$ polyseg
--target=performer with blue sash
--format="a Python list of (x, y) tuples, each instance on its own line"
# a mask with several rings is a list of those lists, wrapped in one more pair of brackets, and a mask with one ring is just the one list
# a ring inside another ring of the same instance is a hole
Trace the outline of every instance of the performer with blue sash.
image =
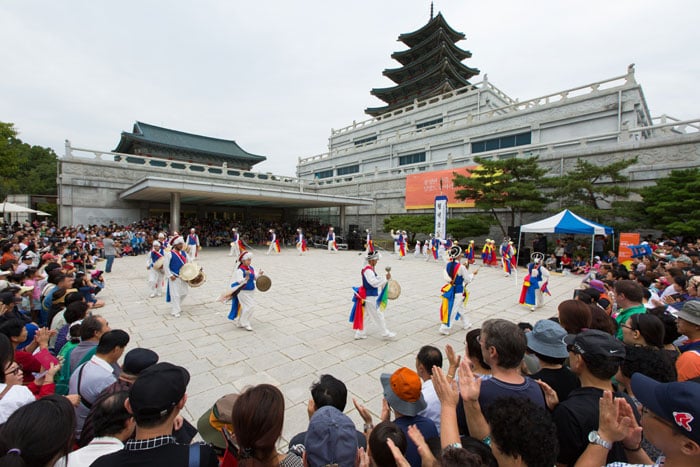
[(336, 252), (337, 254), (338, 250), (336, 240), (336, 236), (334, 230), (335, 229), (331, 226), (328, 230), (327, 238), (328, 250), (329, 253)]
[(230, 285), (231, 301), (231, 309), (227, 319), (233, 320), (236, 326), (251, 331), (253, 330), (250, 321), (253, 315), (255, 302), (254, 300), (255, 280), (259, 275), (263, 275), (263, 271), (257, 273), (251, 265), (253, 256), (251, 252), (245, 251), (239, 256), (239, 264), (235, 272), (234, 282)]
[(269, 255), (271, 252), (280, 253), (281, 249), (280, 248), (280, 243), (278, 238), (274, 229), (270, 229), (268, 233), (269, 233), (269, 247), (267, 252), (266, 255)]
[(194, 261), (198, 254), (198, 250), (201, 248), (199, 236), (195, 233), (195, 228), (191, 228), (190, 233), (187, 237), (187, 245), (186, 247), (187, 257), (189, 261)]
[(300, 257), (303, 253), (307, 251), (307, 243), (302, 230), (301, 228), (297, 228), (297, 233), (295, 238), (296, 248), (299, 253)]
[(536, 252), (531, 255), (532, 262), (528, 264), (528, 275), (525, 277), (519, 302), (530, 307), (531, 312), (543, 305), (543, 293), (551, 295), (547, 288), (550, 275), (548, 270), (542, 263), (544, 256), (541, 252)]
[(368, 264), (364, 266), (361, 273), (362, 277), (362, 286), (358, 288), (354, 288), (353, 305), (349, 321), (353, 323), (353, 328), (355, 331), (354, 339), (367, 339), (365, 328), (365, 317), (367, 313), (377, 324), (382, 332), (381, 336), (387, 339), (393, 338), (396, 334), (388, 329), (386, 325), (383, 313), (378, 310), (378, 302), (379, 302), (389, 279), (391, 279), (391, 274), (387, 271), (385, 278), (380, 276), (376, 273), (375, 268), (379, 258), (379, 253), (375, 251), (366, 256), (366, 260)]
[(466, 286), (473, 281), (474, 277), (478, 271), (473, 274), (468, 272), (468, 262), (466, 265), (461, 263), (462, 249), (457, 245), (453, 245), (447, 253), (449, 260), (443, 273), (443, 277), (448, 283), (441, 288), (441, 304), (440, 313), (441, 325), (438, 331), (444, 335), (449, 335), (453, 322), (461, 319), (463, 329), (468, 329), (472, 324), (461, 314), (459, 309), (454, 310), (455, 300), (459, 300), (458, 307), (465, 311), (469, 295)]
[(152, 245), (152, 249), (149, 254), (147, 260), (147, 268), (149, 276), (149, 286), (151, 293), (149, 297), (150, 298), (157, 296), (162, 296), (162, 288), (163, 290), (165, 276), (163, 267), (157, 270), (154, 266), (157, 261), (164, 256), (164, 250), (163, 250), (160, 242), (156, 240)]
[(232, 228), (232, 237), (230, 245), (230, 251), (228, 256), (234, 256), (235, 258), (239, 258), (242, 252), (246, 251), (245, 247), (239, 233), (236, 228)]
[(166, 302), (171, 303), (172, 307), (171, 314), (174, 317), (180, 317), (182, 302), (189, 292), (189, 284), (178, 276), (183, 265), (187, 263), (187, 256), (183, 250), (185, 246), (184, 239), (178, 235), (171, 240), (171, 250), (166, 256), (164, 267), (165, 275), (168, 279), (167, 281)]

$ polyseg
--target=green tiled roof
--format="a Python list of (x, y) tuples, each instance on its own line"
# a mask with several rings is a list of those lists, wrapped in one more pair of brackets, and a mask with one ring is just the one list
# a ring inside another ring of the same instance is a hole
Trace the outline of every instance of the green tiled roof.
[(227, 159), (243, 161), (253, 164), (265, 161), (266, 157), (249, 153), (241, 148), (235, 141), (209, 137), (160, 127), (137, 121), (134, 125), (132, 133), (122, 132), (120, 141), (114, 152), (131, 153), (134, 143), (139, 143), (177, 150), (185, 150), (200, 153), (204, 156), (214, 156)]

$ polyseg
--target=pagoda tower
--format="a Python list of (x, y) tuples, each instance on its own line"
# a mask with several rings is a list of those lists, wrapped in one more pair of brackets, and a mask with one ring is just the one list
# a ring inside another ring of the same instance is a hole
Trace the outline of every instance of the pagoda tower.
[(451, 28), (440, 12), (423, 27), (413, 32), (401, 34), (398, 39), (406, 45), (409, 49), (393, 53), (391, 57), (400, 63), (402, 67), (383, 70), (383, 74), (397, 84), (391, 87), (371, 89), (371, 94), (388, 104), (383, 107), (367, 108), (364, 112), (374, 117), (411, 104), (415, 101), (435, 96), (470, 85), (468, 80), (481, 72), (477, 69), (464, 65), (462, 61), (472, 56), (471, 52), (463, 50), (455, 45), (461, 40), (465, 39), (465, 35)]

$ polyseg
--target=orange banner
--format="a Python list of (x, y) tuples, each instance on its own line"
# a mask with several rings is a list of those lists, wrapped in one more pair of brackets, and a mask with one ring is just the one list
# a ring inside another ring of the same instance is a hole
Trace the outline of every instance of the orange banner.
[(627, 266), (631, 265), (632, 255), (632, 250), (628, 246), (640, 244), (640, 233), (626, 233), (622, 232), (624, 233), (620, 233), (620, 238), (618, 252), (618, 262)]
[(406, 186), (405, 207), (407, 210), (414, 209), (432, 209), (434, 205), (435, 196), (444, 195), (448, 197), (448, 207), (474, 207), (474, 200), (459, 200), (456, 196), (456, 190), (453, 183), (454, 174), (457, 173), (467, 176), (471, 176), (469, 170), (478, 166), (470, 166), (456, 169), (442, 170), (408, 175), (406, 179)]

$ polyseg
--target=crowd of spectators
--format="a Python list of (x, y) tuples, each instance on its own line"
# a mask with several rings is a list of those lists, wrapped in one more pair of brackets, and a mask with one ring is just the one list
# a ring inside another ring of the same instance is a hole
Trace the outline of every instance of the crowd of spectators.
[[(651, 254), (635, 259), (629, 268), (610, 255), (592, 265), (570, 299), (559, 302), (557, 315), (534, 323), (515, 323), (502, 319), (489, 319), (467, 333), (464, 348), (424, 346), (416, 349), (415, 368), (397, 368), (377, 378), (377, 392), (383, 394), (382, 404), (371, 411), (354, 397), (350, 400), (364, 422), (361, 431), (345, 413), (353, 389), (329, 373), (310, 383), (309, 426), (284, 445), (281, 441), (286, 399), (278, 387), (265, 383), (220, 398), (193, 424), (182, 417), (190, 377), (188, 369), (161, 360), (153, 350), (137, 348), (125, 353), (130, 337), (124, 330), (112, 329), (98, 310), (102, 304), (95, 296), (106, 286), (99, 266), (106, 239), (113, 237), (118, 251), (128, 242), (135, 255), (144, 249), (131, 239), (143, 237), (145, 244), (164, 227), (151, 218), (132, 226), (99, 226), (59, 229), (49, 224), (19, 225), (2, 242), (0, 297), (0, 465), (14, 466), (128, 466), (132, 465), (265, 466), (501, 466), (700, 465), (700, 313), (698, 243), (682, 243), (670, 240), (650, 246)], [(202, 237), (225, 240), (231, 225), (215, 221), (193, 225)], [(264, 242), (270, 224), (260, 221), (237, 225), (252, 242)], [(291, 236), (300, 224), (274, 226)], [(321, 233), (326, 226), (312, 222), (303, 227)], [(198, 431), (204, 442), (192, 442)]]

